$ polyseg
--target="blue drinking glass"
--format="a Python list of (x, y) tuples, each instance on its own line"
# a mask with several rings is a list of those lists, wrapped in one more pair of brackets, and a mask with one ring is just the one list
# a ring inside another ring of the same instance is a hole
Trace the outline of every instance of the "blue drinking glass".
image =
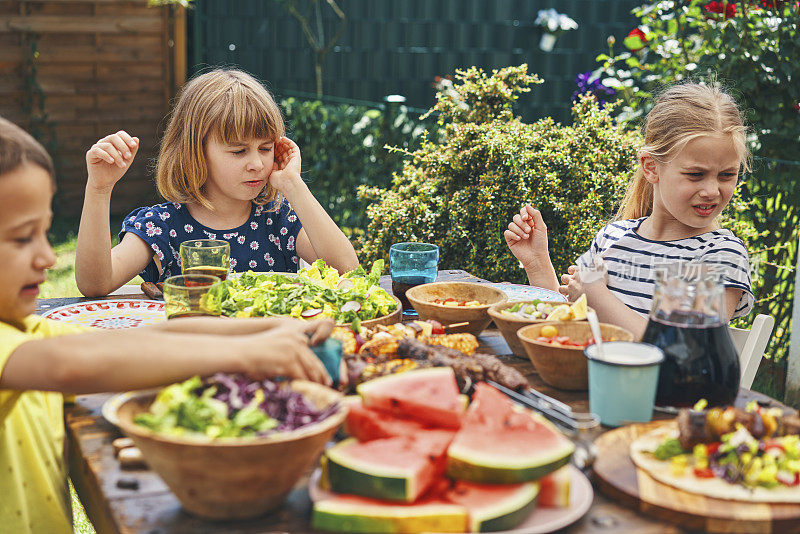
[(427, 243), (405, 242), (393, 244), (390, 249), (390, 269), (393, 293), (401, 301), (404, 311), (414, 313), (412, 307), (406, 297), (406, 290), (418, 285), (436, 281), (438, 271), (439, 249), (436, 245)]

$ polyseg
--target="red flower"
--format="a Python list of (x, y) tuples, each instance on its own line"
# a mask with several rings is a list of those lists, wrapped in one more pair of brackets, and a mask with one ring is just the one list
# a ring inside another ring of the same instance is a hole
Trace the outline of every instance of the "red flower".
[(647, 35), (640, 28), (635, 28), (630, 31), (626, 38), (625, 37), (624, 43), (631, 51), (635, 52), (642, 49), (646, 46), (648, 39)]
[(734, 17), (736, 12), (736, 8), (732, 1), (730, 1), (726, 4), (722, 1), (715, 1), (717, 0), (709, 2), (705, 7), (705, 10), (711, 13), (717, 13), (721, 14), (724, 12), (726, 19)]

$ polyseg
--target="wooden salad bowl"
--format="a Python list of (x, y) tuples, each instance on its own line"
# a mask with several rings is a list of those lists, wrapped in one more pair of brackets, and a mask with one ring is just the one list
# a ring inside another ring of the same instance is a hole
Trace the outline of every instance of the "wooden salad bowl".
[[(518, 330), (527, 325), (543, 323), (548, 321), (548, 319), (526, 319), (503, 313), (503, 310), (507, 309), (517, 304), (529, 304), (536, 301), (531, 300), (523, 301), (505, 302), (493, 305), (489, 308), (488, 312), (494, 323), (498, 328), (514, 354), (520, 357), (526, 357), (526, 352), (523, 344), (520, 340), (517, 335)], [(545, 301), (539, 300), (539, 302), (554, 306), (566, 305), (569, 306), (569, 303), (562, 301)]]
[[(588, 389), (588, 364), (583, 347), (567, 346), (558, 346), (537, 340), (543, 327), (551, 325), (557, 328), (559, 336), (568, 336), (573, 342), (584, 343), (593, 337), (589, 323), (585, 321), (547, 321), (526, 326), (518, 330), (517, 335), (534, 367), (543, 380), (551, 386), (562, 389), (584, 391)], [(600, 323), (601, 334), (604, 339), (620, 341), (634, 341), (634, 335), (630, 331), (612, 324)]]
[(345, 418), (347, 411), (342, 394), (328, 387), (308, 381), (294, 380), (289, 386), (304, 395), (320, 409), (339, 401), (340, 409), (322, 421), (293, 431), (279, 432), (263, 437), (210, 440), (202, 437), (178, 437), (158, 434), (133, 422), (134, 416), (148, 410), (157, 395), (152, 391), (137, 392), (117, 407), (115, 415), (119, 426), (134, 442), (141, 451), (148, 466), (158, 473), (186, 510), (200, 517), (212, 519), (240, 519), (260, 516), (280, 506), (299, 479), (315, 464), (324, 448)]
[[(406, 296), (419, 315), (421, 320), (435, 320), (445, 325), (464, 323), (468, 324), (447, 329), (449, 333), (460, 333), (465, 332), (477, 336), (489, 325), (492, 319), (487, 312), (492, 305), (508, 301), (505, 293), (499, 289), (483, 284), (471, 282), (436, 282), (413, 287), (406, 292)], [(463, 301), (470, 301), (475, 300), (481, 302), (481, 306), (471, 307), (451, 307), (433, 303), (435, 299), (445, 299), (450, 297)]]

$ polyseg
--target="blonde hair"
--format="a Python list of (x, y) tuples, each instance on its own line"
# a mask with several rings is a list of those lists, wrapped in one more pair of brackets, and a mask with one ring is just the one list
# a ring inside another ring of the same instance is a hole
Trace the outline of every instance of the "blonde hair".
[[(730, 135), (744, 172), (749, 172), (751, 155), (746, 142), (746, 128), (740, 110), (732, 96), (726, 93), (716, 82), (706, 85), (695, 83), (684, 83), (670, 87), (658, 97), (653, 108), (648, 114), (643, 128), (644, 144), (639, 153), (646, 153), (659, 163), (667, 163), (683, 149), (689, 141), (702, 136), (719, 134)], [(645, 178), (643, 169), (640, 163), (628, 184), (624, 198), (614, 220), (641, 218), (651, 214), (653, 205), (653, 186)]]
[[(156, 182), (159, 193), (167, 200), (173, 202), (199, 202), (208, 208), (213, 209), (203, 193), (203, 187), (209, 177), (204, 147), (210, 135), (225, 143), (231, 143), (260, 138), (277, 140), (285, 134), (285, 126), (280, 110), (271, 95), (261, 83), (245, 72), (231, 69), (216, 69), (193, 78), (185, 85), (172, 112), (162, 141), (157, 165)], [(277, 191), (267, 184), (253, 201), (258, 204), (265, 204), (276, 199), (273, 209), (278, 209), (282, 199)]]

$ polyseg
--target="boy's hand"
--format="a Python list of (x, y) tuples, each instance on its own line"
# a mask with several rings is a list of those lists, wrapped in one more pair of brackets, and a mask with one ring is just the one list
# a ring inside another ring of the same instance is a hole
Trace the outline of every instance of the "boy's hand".
[(324, 340), (333, 329), (333, 322), (329, 320), (307, 322), (295, 320), (281, 325), (264, 333), (250, 336), (255, 344), (250, 347), (251, 355), (246, 362), (248, 373), (252, 378), (261, 380), (269, 377), (280, 376), (309, 380), (331, 386), (332, 381), (322, 363), (309, 348), (309, 342), (314, 343)]
[(540, 212), (529, 205), (525, 205), (513, 219), (504, 234), (507, 245), (513, 254), (522, 264), (526, 268), (536, 266), (548, 257), (548, 244), (547, 229)]
[(86, 159), (88, 176), (87, 187), (102, 193), (109, 193), (129, 168), (139, 148), (139, 138), (131, 137), (127, 132), (120, 130), (119, 132), (107, 136), (101, 139), (92, 146), (86, 154)]
[(270, 184), (285, 196), (286, 190), (293, 185), (300, 181), (301, 163), (301, 156), (300, 149), (296, 143), (286, 137), (282, 137), (275, 142), (274, 149), (274, 163), (272, 171), (268, 179)]

